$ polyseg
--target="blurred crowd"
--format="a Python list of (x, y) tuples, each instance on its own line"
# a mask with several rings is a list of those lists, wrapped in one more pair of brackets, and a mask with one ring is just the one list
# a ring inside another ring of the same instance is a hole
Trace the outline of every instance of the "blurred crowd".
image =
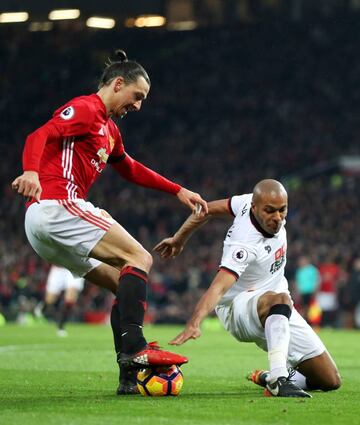
[[(0, 208), (0, 311), (9, 319), (16, 319), (20, 312), (29, 312), (43, 297), (49, 265), (36, 256), (26, 240), (23, 228), (24, 202), (10, 190), (10, 183), (21, 171), (21, 154), (26, 135), (47, 120), (55, 109), (72, 97), (96, 91), (97, 82), (107, 58), (115, 48), (124, 48), (131, 59), (137, 59), (149, 73), (152, 83), (151, 92), (139, 114), (130, 114), (119, 123), (127, 152), (143, 163), (211, 200), (249, 192), (258, 180), (265, 178), (282, 179), (289, 191), (289, 214), (287, 224), (289, 239), (287, 273), (295, 303), (314, 323), (332, 326), (360, 326), (357, 319), (360, 296), (360, 202), (359, 175), (346, 173), (336, 166), (338, 157), (345, 155), (360, 155), (360, 55), (360, 15), (345, 22), (288, 23), (280, 22), (182, 32), (167, 32), (163, 30), (81, 31), (71, 28), (42, 33), (34, 33), (12, 28), (0, 28), (0, 93), (1, 204)], [(194, 305), (217, 271), (225, 234), (231, 219), (210, 222), (195, 235), (179, 258), (169, 261), (156, 258), (150, 277), (148, 322), (186, 322)], [(105, 171), (92, 190), (88, 199), (110, 212), (149, 251), (164, 237), (172, 234), (189, 214), (172, 196), (133, 186), (119, 178), (110, 169)], [(87, 285), (80, 297), (76, 318), (81, 321), (89, 312), (108, 311), (112, 296), (91, 285)], [(313, 283), (304, 285), (303, 267), (314, 267), (304, 272)]]

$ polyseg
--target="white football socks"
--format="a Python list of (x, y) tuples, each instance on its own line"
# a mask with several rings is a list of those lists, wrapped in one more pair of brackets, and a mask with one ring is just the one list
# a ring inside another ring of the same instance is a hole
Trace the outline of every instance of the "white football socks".
[(272, 383), (276, 381), (280, 377), (288, 377), (287, 360), (290, 336), (289, 319), (285, 316), (281, 314), (273, 314), (268, 316), (265, 322), (265, 334), (267, 342), (268, 353), (268, 357), (270, 368), (270, 373), (269, 382)]

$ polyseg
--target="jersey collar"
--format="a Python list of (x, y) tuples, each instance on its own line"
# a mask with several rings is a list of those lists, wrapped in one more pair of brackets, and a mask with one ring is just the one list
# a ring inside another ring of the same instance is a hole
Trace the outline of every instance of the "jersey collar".
[(271, 234), (269, 233), (264, 230), (257, 221), (251, 209), (250, 210), (250, 219), (253, 225), (264, 237), (268, 238), (272, 238), (277, 235)]
[(96, 93), (93, 94), (95, 100), (98, 104), (101, 110), (101, 111), (106, 119), (108, 118), (107, 115), (106, 107), (99, 95)]

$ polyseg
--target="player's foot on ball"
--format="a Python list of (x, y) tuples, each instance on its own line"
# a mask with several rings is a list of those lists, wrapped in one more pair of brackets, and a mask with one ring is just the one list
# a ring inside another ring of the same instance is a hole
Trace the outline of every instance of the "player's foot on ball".
[(120, 368), (119, 385), (116, 392), (117, 395), (127, 395), (140, 394), (137, 386), (137, 376), (138, 370), (132, 367), (125, 366), (121, 365)]
[(270, 373), (269, 371), (261, 370), (253, 370), (248, 376), (247, 374), (247, 379), (260, 386), (265, 388), (267, 383), (267, 377), (268, 379)]
[(120, 357), (119, 363), (124, 366), (131, 366), (140, 368), (146, 366), (148, 367), (161, 366), (180, 365), (188, 362), (188, 358), (184, 356), (178, 354), (163, 350), (161, 350), (157, 342), (150, 342), (140, 351), (132, 355), (122, 353)]
[(120, 383), (117, 389), (116, 394), (119, 395), (135, 395), (140, 393), (138, 388), (137, 385), (130, 381)]
[(58, 329), (57, 332), (57, 336), (60, 337), (67, 337), (68, 335), (67, 331), (63, 329)]
[(311, 398), (312, 396), (300, 388), (292, 382), (289, 378), (284, 377), (280, 377), (273, 383), (267, 383), (264, 393), (265, 396), (286, 397), (294, 397)]

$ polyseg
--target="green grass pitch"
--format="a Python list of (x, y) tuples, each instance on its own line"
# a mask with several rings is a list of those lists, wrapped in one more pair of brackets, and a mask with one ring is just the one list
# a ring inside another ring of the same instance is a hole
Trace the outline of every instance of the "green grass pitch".
[[(246, 373), (254, 368), (265, 368), (267, 364), (266, 354), (252, 344), (240, 344), (218, 326), (215, 320), (205, 323), (202, 338), (179, 347), (177, 351), (189, 356), (190, 362), (182, 368), (184, 375), (184, 387), (179, 397), (156, 398), (137, 396), (118, 397), (114, 395), (117, 384), (117, 370), (112, 349), (112, 335), (109, 326), (68, 325), (69, 338), (57, 338), (53, 325), (38, 325), (26, 327), (7, 325), (0, 328), (0, 425), (33, 425), (48, 424), (85, 425), (92, 424), (191, 425), (204, 424), (208, 425), (243, 424), (249, 425), (314, 424), (360, 424), (360, 331), (324, 330), (320, 335), (338, 364), (343, 380), (343, 386), (338, 391), (326, 393), (315, 392), (312, 399), (281, 399), (264, 397), (262, 389), (245, 380)], [(149, 340), (157, 339), (163, 346), (180, 331), (181, 327), (161, 326), (146, 326), (146, 335)]]

